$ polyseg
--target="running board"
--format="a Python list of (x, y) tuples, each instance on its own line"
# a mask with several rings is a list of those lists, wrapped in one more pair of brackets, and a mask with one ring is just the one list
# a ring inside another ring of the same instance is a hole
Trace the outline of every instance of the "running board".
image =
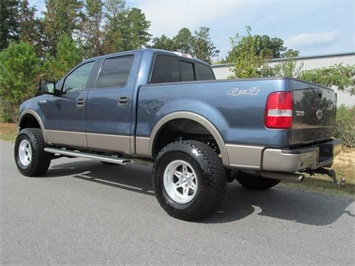
[(113, 156), (101, 155), (87, 153), (78, 151), (74, 151), (70, 150), (55, 148), (47, 147), (43, 150), (46, 152), (71, 157), (75, 157), (89, 159), (96, 160), (109, 163), (124, 165), (127, 163), (131, 163), (132, 161), (133, 160)]

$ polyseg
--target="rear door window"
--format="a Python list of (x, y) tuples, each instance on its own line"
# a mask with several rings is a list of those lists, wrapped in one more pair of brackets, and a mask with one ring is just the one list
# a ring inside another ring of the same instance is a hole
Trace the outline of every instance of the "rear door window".
[(119, 87), (125, 86), (127, 84), (134, 57), (132, 54), (128, 56), (124, 56), (111, 58), (107, 58), (104, 62), (101, 68), (97, 81), (96, 88)]

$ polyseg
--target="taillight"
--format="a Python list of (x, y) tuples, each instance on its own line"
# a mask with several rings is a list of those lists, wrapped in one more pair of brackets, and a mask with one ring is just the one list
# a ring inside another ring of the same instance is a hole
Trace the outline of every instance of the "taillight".
[(293, 107), (292, 92), (274, 92), (269, 95), (267, 101), (265, 111), (265, 126), (269, 128), (286, 129), (292, 127)]

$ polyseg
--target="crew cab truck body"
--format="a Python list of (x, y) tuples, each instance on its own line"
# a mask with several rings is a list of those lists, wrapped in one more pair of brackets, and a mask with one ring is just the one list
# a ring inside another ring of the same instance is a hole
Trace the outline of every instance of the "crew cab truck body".
[(104, 162), (122, 164), (144, 159), (153, 162), (153, 185), (157, 199), (162, 207), (172, 216), (186, 220), (197, 220), (214, 211), (223, 199), (227, 182), (236, 179), (246, 188), (261, 190), (271, 188), (282, 180), (303, 181), (303, 171), (316, 172), (326, 172), (331, 176), (334, 172), (326, 167), (331, 167), (334, 158), (340, 150), (340, 141), (332, 138), (336, 111), (336, 96), (332, 89), (290, 78), (215, 80), (211, 67), (202, 61), (161, 50), (145, 49), (102, 56), (83, 61), (58, 82), (43, 82), (41, 88), (43, 94), (25, 102), (20, 106), (19, 121), (19, 131), (15, 145), (15, 159), (19, 171), (26, 176), (37, 176), (45, 173), (54, 157), (62, 156), (90, 158)]

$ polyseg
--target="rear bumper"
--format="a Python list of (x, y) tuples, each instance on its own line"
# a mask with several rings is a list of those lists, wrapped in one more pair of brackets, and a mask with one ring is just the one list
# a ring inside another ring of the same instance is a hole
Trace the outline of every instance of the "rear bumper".
[(288, 172), (292, 172), (299, 171), (305, 169), (311, 169), (313, 170), (323, 166), (331, 166), (333, 162), (334, 157), (340, 152), (341, 146), (341, 140), (332, 140), (315, 146), (303, 148), (295, 149), (265, 149), (263, 153), (262, 160), (262, 170), (267, 171)]

